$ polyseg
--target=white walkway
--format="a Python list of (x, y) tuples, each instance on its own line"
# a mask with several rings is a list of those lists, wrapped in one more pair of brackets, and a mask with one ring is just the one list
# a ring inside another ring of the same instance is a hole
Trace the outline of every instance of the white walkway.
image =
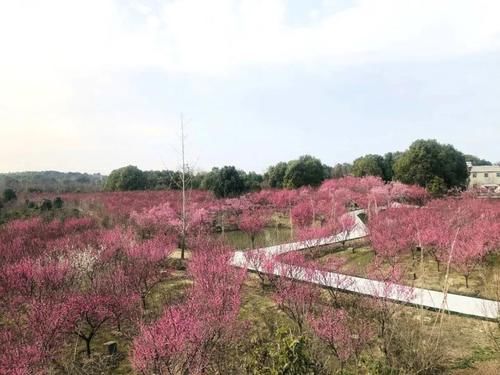
[[(442, 309), (451, 312), (482, 318), (495, 319), (500, 317), (500, 302), (489, 300), (429, 290), (405, 286), (330, 272), (311, 270), (294, 266), (293, 277), (296, 279), (324, 286), (371, 296), (386, 298), (392, 300), (438, 310)], [(330, 237), (309, 241), (298, 242), (279, 245), (253, 250), (270, 257), (285, 253), (309, 248), (313, 246), (318, 246), (334, 244), (339, 242), (361, 238), (367, 236), (367, 229), (358, 216), (359, 211), (351, 213), (356, 218), (356, 227), (351, 233), (341, 233)], [(255, 263), (251, 264), (245, 256), (245, 252), (237, 251), (233, 256), (233, 265), (256, 271), (280, 275), (283, 268), (278, 262), (273, 270), (266, 270), (261, 266)]]

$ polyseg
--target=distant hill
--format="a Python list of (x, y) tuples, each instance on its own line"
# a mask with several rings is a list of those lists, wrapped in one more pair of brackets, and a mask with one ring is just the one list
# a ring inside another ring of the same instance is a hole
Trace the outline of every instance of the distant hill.
[(75, 172), (41, 171), (33, 172), (26, 172), (0, 173), (0, 192), (9, 187), (17, 192), (90, 192), (102, 190), (106, 177), (100, 174), (91, 174)]

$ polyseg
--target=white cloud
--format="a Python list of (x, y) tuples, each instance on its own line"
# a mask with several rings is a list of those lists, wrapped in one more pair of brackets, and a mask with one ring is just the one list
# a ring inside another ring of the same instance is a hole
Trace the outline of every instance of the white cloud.
[(303, 26), (290, 26), (287, 22), (287, 0), (175, 0), (160, 2), (156, 1), (90, 0), (85, 1), (55, 0), (37, 1), (19, 0), (14, 2), (3, 2), (0, 6), (0, 44), (3, 48), (2, 65), (21, 67), (44, 66), (81, 69), (161, 67), (167, 70), (201, 73), (220, 73), (246, 65), (263, 64), (283, 64), (307, 62), (334, 64), (346, 64), (384, 60), (417, 59), (438, 59), (499, 48), (500, 19), (500, 2), (493, 0), (359, 0), (351, 7), (337, 12), (329, 11), (328, 1), (319, 16), (315, 9), (315, 21)]
[[(293, 26), (287, 19), (290, 3), (286, 0), (84, 0), (0, 0), (0, 129), (9, 141), (0, 147), (1, 169), (15, 169), (34, 168), (39, 159), (55, 165), (67, 149), (82, 149), (83, 140), (98, 139), (97, 144), (86, 150), (106, 148), (105, 138), (113, 140), (113, 134), (120, 133), (118, 151), (124, 161), (131, 148), (125, 143), (144, 122), (140, 114), (115, 118), (113, 113), (96, 117), (82, 112), (75, 103), (95, 100), (97, 77), (106, 77), (106, 72), (160, 69), (170, 74), (189, 73), (215, 76), (237, 74), (242, 68), (293, 65), (305, 65), (310, 69), (320, 69), (325, 65), (346, 65), (385, 61), (433, 61), (500, 49), (500, 0), (358, 0), (349, 8), (337, 9), (330, 1), (304, 15), (308, 22)], [(163, 124), (155, 123), (138, 138), (145, 143)], [(26, 147), (41, 153), (29, 164), (22, 164)], [(108, 96), (122, 88), (119, 83), (110, 82), (105, 91)], [(51, 140), (61, 147), (56, 154), (51, 146)], [(109, 123), (120, 123), (122, 127), (119, 132)], [(14, 159), (21, 160), (18, 168), (12, 167)]]

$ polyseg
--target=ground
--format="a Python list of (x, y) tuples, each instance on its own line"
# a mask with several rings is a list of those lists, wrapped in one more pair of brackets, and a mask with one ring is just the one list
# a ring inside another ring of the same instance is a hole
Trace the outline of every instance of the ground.
[[(495, 350), (488, 332), (496, 330), (496, 323), (455, 315), (445, 315), (441, 326), (442, 338), (442, 345), (446, 347), (446, 361), (447, 373), (455, 375), (496, 374), (500, 372), (500, 361), (499, 352)], [(243, 292), (243, 298), (240, 318), (250, 322), (251, 331), (254, 335), (265, 331), (270, 319), (280, 325), (293, 327), (293, 323), (278, 308), (272, 298), (270, 289), (263, 289), (256, 274), (249, 273)], [(162, 306), (173, 303), (180, 298), (190, 283), (184, 270), (174, 272), (168, 280), (157, 285), (148, 299), (150, 309), (147, 313), (152, 319), (160, 313)], [(340, 257), (346, 262), (342, 270), (351, 274), (363, 276), (364, 271), (373, 259), (373, 250), (357, 242), (354, 252), (351, 247), (344, 249), (336, 248), (319, 250), (313, 253), (318, 261), (324, 262), (333, 257)], [(95, 353), (104, 353), (104, 342), (112, 340), (118, 341), (120, 353), (128, 353), (131, 341), (126, 335), (111, 329), (100, 331), (92, 344)], [(471, 289), (477, 290), (480, 296), (491, 296), (492, 291), (487, 287), (491, 269), (499, 269), (499, 259), (494, 258), (489, 260), (485, 266), (477, 271), (471, 278)], [(414, 321), (432, 329), (436, 316), (435, 312), (419, 310), (413, 307), (402, 307), (401, 314)], [(439, 289), (442, 278), (438, 273), (432, 260), (425, 259), (426, 275), (422, 285), (429, 288)], [(133, 371), (125, 355), (109, 374), (128, 374)], [(464, 292), (464, 279), (460, 274), (452, 272), (451, 283), (453, 292)], [(226, 233), (236, 246), (250, 240), (243, 233)], [(80, 358), (84, 358), (84, 349), (83, 342), (79, 342), (75, 354)], [(67, 344), (67, 357), (72, 357), (75, 352), (75, 342)], [(178, 262), (180, 252), (176, 251), (172, 257)], [(404, 261), (411, 263), (411, 256)], [(409, 274), (408, 283), (413, 281)], [(273, 233), (274, 229), (270, 229), (268, 233)], [(261, 239), (266, 241), (266, 234)], [(481, 272), (487, 276), (480, 277)], [(190, 256), (189, 250), (185, 256)], [(267, 235), (268, 242), (271, 235)]]
[[(477, 266), (469, 278), (469, 288), (466, 288), (464, 276), (455, 270), (451, 269), (448, 280), (449, 284), (449, 292), (459, 294), (496, 300), (499, 296), (500, 256), (497, 254), (492, 254), (487, 257), (482, 265)], [(369, 266), (375, 258), (375, 253), (369, 246), (357, 244), (353, 251), (353, 246), (347, 246), (346, 248), (338, 247), (313, 252), (313, 257), (320, 263), (327, 264), (330, 259), (337, 258), (342, 259), (345, 263), (341, 269), (335, 271), (355, 276), (366, 277)], [(406, 270), (405, 281), (407, 285), (439, 291), (443, 290), (445, 274), (444, 269), (446, 265), (441, 265), (441, 272), (438, 272), (436, 262), (428, 256), (424, 256), (423, 263), (425, 273), (421, 274), (419, 253), (415, 253), (415, 260), (413, 260), (411, 254), (406, 255), (401, 258), (402, 263)], [(418, 278), (414, 279), (414, 272)]]

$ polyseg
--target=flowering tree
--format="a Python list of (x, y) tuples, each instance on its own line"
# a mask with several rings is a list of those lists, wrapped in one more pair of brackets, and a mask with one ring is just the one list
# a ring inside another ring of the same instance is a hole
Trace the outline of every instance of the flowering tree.
[(140, 296), (143, 308), (147, 309), (147, 296), (151, 293), (152, 289), (166, 277), (165, 268), (164, 262), (172, 252), (174, 248), (172, 237), (160, 236), (155, 237), (155, 238), (134, 244), (127, 249), (126, 258), (124, 265), (124, 271), (131, 289)]
[(322, 310), (318, 315), (308, 315), (308, 323), (315, 335), (325, 342), (332, 351), (334, 355), (341, 364), (341, 372), (350, 358), (358, 358), (362, 350), (366, 348), (372, 338), (373, 334), (371, 327), (365, 320), (351, 318), (346, 310), (327, 307)]
[(318, 288), (314, 285), (308, 282), (312, 279), (314, 272), (309, 266), (302, 255), (297, 252), (291, 252), (280, 257), (280, 262), (276, 265), (280, 276), (276, 284), (276, 289), (273, 297), (281, 310), (291, 319), (296, 323), (300, 332), (304, 331), (303, 330), (307, 315), (311, 313), (320, 296)]
[(219, 356), (224, 355), (224, 344), (233, 341), (238, 331), (237, 316), (239, 311), (241, 286), (245, 277), (245, 271), (233, 268), (230, 264), (231, 254), (228, 248), (218, 243), (206, 242), (202, 248), (197, 249), (189, 265), (189, 273), (193, 279), (194, 283), (185, 302), (165, 310), (162, 318), (148, 326), (143, 326), (132, 347), (132, 363), (135, 369), (144, 373), (204, 373), (211, 364), (219, 362)]
[(32, 342), (30, 338), (24, 337), (23, 332), (13, 332), (13, 329), (5, 328), (0, 331), (0, 344), (2, 348), (0, 352), (0, 373), (18, 375), (26, 375), (40, 370), (43, 363), (44, 354), (42, 349), (34, 342)]
[(337, 308), (341, 307), (341, 296), (344, 292), (343, 291), (353, 285), (353, 279), (346, 275), (342, 274), (342, 268), (345, 264), (345, 260), (337, 257), (333, 257), (325, 263), (320, 264), (316, 263), (313, 268), (317, 271), (314, 274), (314, 278), (322, 284), (320, 285), (326, 286), (326, 289), (330, 296), (331, 305)]
[(379, 337), (381, 338), (381, 348), (385, 355), (388, 356), (388, 350), (392, 337), (388, 329), (390, 324), (394, 322), (394, 317), (402, 308), (403, 304), (396, 304), (390, 299), (396, 299), (404, 303), (411, 301), (414, 297), (414, 289), (400, 284), (404, 276), (404, 270), (400, 264), (395, 264), (389, 268), (384, 267), (380, 262), (376, 261), (370, 266), (369, 275), (370, 279), (377, 280), (379, 283), (372, 283), (370, 293), (374, 298), (370, 300), (368, 306), (374, 313), (375, 320), (378, 324)]
[(179, 207), (174, 206), (171, 202), (161, 204), (140, 212), (133, 212), (131, 216), (134, 221), (139, 227), (143, 238), (150, 238), (159, 234), (166, 236), (176, 236), (178, 244), (181, 250), (181, 259), (184, 259), (184, 254), (188, 244), (189, 237), (196, 237), (206, 232), (209, 228), (211, 215), (210, 211), (201, 204), (192, 201), (189, 206), (183, 207), (181, 212)]
[[(335, 233), (339, 234), (341, 238), (342, 246), (344, 247), (347, 240), (349, 240), (351, 236), (357, 225), (356, 220), (352, 214), (345, 214), (341, 216), (337, 220), (335, 227), (336, 228)], [(354, 247), (353, 250), (354, 252)]]
[(96, 284), (96, 290), (99, 295), (105, 297), (104, 302), (116, 325), (117, 331), (122, 331), (123, 322), (132, 322), (136, 320), (141, 301), (140, 295), (132, 289), (129, 279), (122, 267), (116, 267), (109, 272), (101, 276)]
[(202, 333), (200, 325), (188, 303), (181, 305), (167, 308), (160, 319), (150, 325), (142, 325), (138, 334), (134, 339), (131, 352), (132, 358), (132, 365), (139, 373), (160, 374), (183, 374), (188, 373), (193, 366), (192, 362), (200, 345)]
[(99, 332), (105, 322), (112, 318), (111, 312), (107, 308), (108, 302), (107, 298), (98, 295), (88, 294), (75, 294), (67, 299), (65, 306), (65, 311), (69, 332), (75, 335), (85, 342), (86, 353), (89, 358), (91, 354), (91, 343), (97, 332)]
[(244, 252), (244, 256), (247, 267), (256, 272), (256, 273), (260, 280), (262, 288), (266, 282), (266, 281), (270, 280), (269, 274), (274, 266), (274, 260), (272, 256), (267, 254), (267, 252), (258, 250), (253, 250)]
[(244, 232), (249, 235), (251, 242), (252, 249), (256, 248), (255, 247), (255, 240), (257, 235), (263, 231), (268, 221), (266, 216), (264, 212), (255, 210), (256, 211), (244, 211), (240, 217), (239, 226), (240, 230)]
[(370, 238), (373, 248), (377, 255), (382, 257), (391, 264), (397, 263), (400, 255), (411, 248), (411, 228), (406, 221), (407, 218), (405, 209), (395, 208), (397, 209), (388, 209), (372, 216), (369, 221), (368, 225), (370, 234)]
[(39, 301), (51, 298), (56, 295), (64, 291), (72, 283), (72, 273), (69, 264), (65, 261), (35, 260), (31, 258), (25, 258), (16, 263), (5, 266), (0, 274), (0, 291), (10, 296), (10, 303), (23, 302), (29, 299), (35, 299)]
[(291, 213), (292, 219), (294, 226), (299, 226), (297, 227), (301, 228), (313, 225), (314, 220), (314, 208), (310, 201), (305, 200), (298, 203), (291, 209)]

